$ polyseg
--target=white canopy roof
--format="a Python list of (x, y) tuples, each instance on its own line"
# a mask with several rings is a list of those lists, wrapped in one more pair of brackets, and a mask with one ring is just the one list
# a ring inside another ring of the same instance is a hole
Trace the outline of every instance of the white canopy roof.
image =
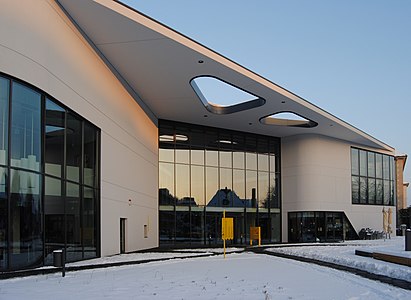
[[(73, 22), (134, 98), (152, 119), (155, 123), (159, 119), (165, 119), (279, 137), (284, 137), (302, 134), (318, 134), (348, 141), (352, 143), (392, 151), (391, 147), (281, 87), (206, 47), (118, 1), (106, 0), (85, 1), (81, 0), (56, 0)], [(215, 114), (207, 110), (189, 83), (193, 78), (204, 75), (216, 77), (244, 90), (266, 100), (263, 105), (245, 110), (228, 114)], [(317, 123), (316, 127), (309, 128), (263, 124), (260, 119), (268, 115), (284, 111), (293, 112)]]

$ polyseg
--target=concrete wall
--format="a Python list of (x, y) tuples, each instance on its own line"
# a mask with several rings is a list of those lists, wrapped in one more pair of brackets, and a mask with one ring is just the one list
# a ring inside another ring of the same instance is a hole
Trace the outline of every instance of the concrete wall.
[[(101, 129), (101, 248), (102, 256), (119, 253), (119, 228), (120, 218), (127, 218), (127, 234), (126, 251), (131, 251), (158, 246), (158, 158), (157, 127), (150, 120), (113, 75), (53, 1), (49, 0), (28, 0), (26, 1), (0, 1), (0, 72), (13, 76), (29, 83), (46, 92), (97, 126)], [(148, 238), (144, 238), (144, 224), (149, 226)]]
[[(382, 206), (374, 205), (353, 205), (351, 194), (351, 146), (357, 147), (378, 152), (378, 150), (351, 144), (343, 141), (318, 135), (299, 135), (282, 139), (281, 153), (282, 157), (282, 236), (284, 242), (288, 241), (288, 212), (295, 211), (344, 211), (357, 233), (361, 228), (368, 227), (378, 230), (382, 230)], [(395, 220), (395, 209), (393, 208), (394, 213), (393, 220)], [(379, 151), (386, 154), (393, 154), (383, 151)]]
[(404, 170), (407, 159), (407, 156), (403, 155), (405, 156), (398, 156), (395, 158), (396, 170), (396, 177), (397, 183), (396, 181), (397, 195), (397, 211), (402, 209), (406, 209), (408, 207), (407, 203), (406, 186), (404, 182)]

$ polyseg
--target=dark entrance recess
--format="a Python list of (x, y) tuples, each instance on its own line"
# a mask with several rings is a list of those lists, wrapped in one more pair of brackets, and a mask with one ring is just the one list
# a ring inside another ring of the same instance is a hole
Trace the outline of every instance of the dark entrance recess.
[(288, 212), (288, 242), (328, 242), (337, 241), (358, 239), (358, 236), (353, 227), (346, 216), (343, 212)]

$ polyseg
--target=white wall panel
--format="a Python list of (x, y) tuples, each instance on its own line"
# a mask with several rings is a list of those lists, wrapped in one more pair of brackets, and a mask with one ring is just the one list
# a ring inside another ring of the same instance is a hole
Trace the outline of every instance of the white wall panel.
[(361, 228), (369, 227), (375, 230), (382, 230), (382, 206), (362, 205), (353, 205), (351, 198), (351, 144), (343, 141), (322, 136), (307, 134), (309, 135), (300, 135), (282, 139), (282, 217), (283, 241), (288, 241), (288, 212), (297, 211), (344, 211), (357, 233)]

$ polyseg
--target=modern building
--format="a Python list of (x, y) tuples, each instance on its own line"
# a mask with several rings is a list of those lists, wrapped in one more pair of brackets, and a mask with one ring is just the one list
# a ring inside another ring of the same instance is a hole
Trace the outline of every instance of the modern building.
[[(117, 1), (46, 0), (20, 1), (1, 1), (0, 21), (0, 271), (6, 271), (50, 264), (53, 249), (66, 248), (67, 262), (152, 248), (159, 246), (217, 245), (221, 243), (221, 219), (223, 211), (234, 219), (234, 243), (243, 244), (249, 241), (249, 226), (260, 226), (264, 243), (340, 240), (357, 237), (357, 232), (365, 227), (382, 230), (382, 207), (395, 207), (396, 177), (393, 148), (229, 59)], [(241, 97), (228, 104), (209, 97), (204, 80), (241, 93)]]

